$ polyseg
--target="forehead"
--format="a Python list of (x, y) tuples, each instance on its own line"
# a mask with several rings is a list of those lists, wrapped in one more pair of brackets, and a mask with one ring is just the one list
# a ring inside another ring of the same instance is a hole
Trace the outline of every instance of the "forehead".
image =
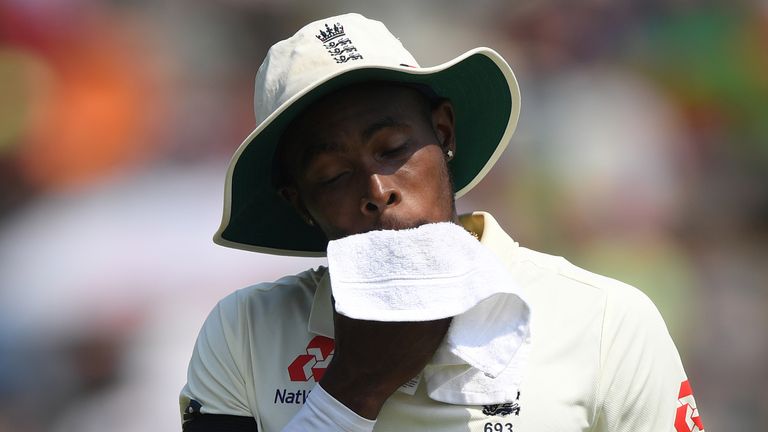
[(428, 103), (425, 97), (415, 89), (401, 85), (386, 83), (368, 83), (347, 87), (326, 96), (311, 105), (290, 124), (283, 136), (283, 144), (290, 144), (293, 150), (297, 150), (296, 145), (305, 146), (323, 139), (338, 139), (350, 134), (359, 134), (373, 124), (389, 121), (413, 125), (425, 121), (428, 110)]

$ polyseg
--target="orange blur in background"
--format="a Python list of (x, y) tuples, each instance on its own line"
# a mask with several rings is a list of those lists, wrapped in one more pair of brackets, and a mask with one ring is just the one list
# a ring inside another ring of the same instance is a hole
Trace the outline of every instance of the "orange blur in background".
[(474, 46), (489, 45), (508, 59), (520, 82), (523, 99), (520, 123), (509, 147), (487, 179), (457, 204), (460, 211), (489, 210), (523, 246), (560, 255), (593, 271), (629, 282), (647, 293), (659, 307), (680, 350), (705, 424), (712, 430), (761, 430), (768, 420), (768, 391), (762, 381), (768, 361), (768, 265), (768, 8), (755, 2), (696, 2), (652, 0), (641, 2), (553, 1), (518, 4), (503, 1), (390, 3), (245, 0), (10, 0), (0, 3), (0, 431), (180, 430), (177, 399), (198, 329), (217, 300), (238, 288), (325, 263), (320, 259), (279, 258), (216, 247), (210, 239), (220, 220), (225, 168), (237, 145), (255, 127), (252, 112), (253, 77), (269, 46), (312, 20), (352, 10), (385, 22), (424, 66), (439, 64)]

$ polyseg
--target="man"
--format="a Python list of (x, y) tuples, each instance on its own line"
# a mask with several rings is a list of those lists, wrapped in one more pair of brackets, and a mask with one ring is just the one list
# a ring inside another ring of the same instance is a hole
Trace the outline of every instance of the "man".
[[(331, 245), (378, 232), (409, 233), (444, 222), (457, 222), (476, 237), (475, 246), (492, 252), (504, 266), (505, 284), (521, 287), (516, 312), (490, 314), (474, 323), (478, 331), (476, 349), (502, 359), (503, 370), (490, 371), (465, 358), (445, 354), (445, 343), (461, 316), (397, 321), (355, 319), (336, 310), (339, 285), (331, 282), (335, 264), (241, 290), (222, 300), (207, 319), (198, 339), (180, 401), (185, 431), (241, 430), (512, 431), (684, 431), (703, 430), (679, 356), (654, 305), (636, 289), (571, 266), (567, 261), (519, 247), (486, 212), (457, 217), (453, 200), (473, 187), (488, 171), (509, 141), (518, 117), (520, 97), (511, 69), (494, 51), (480, 47), (438, 67), (422, 68), (382, 24), (352, 13), (311, 23), (288, 39), (273, 46), (257, 75), (255, 101), (258, 126), (237, 151), (227, 174), (223, 222), (214, 240), (225, 246), (284, 255), (321, 255)], [(496, 330), (508, 324), (531, 331), (515, 342)], [(424, 260), (463, 259), (463, 249), (440, 251)], [(485, 344), (504, 339), (508, 349), (493, 353)]]

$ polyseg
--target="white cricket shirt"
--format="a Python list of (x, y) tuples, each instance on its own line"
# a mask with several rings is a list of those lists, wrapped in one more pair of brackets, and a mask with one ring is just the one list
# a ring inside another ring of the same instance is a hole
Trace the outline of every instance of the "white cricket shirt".
[[(461, 218), (462, 224), (505, 262), (514, 281), (526, 288), (531, 309), (532, 349), (516, 399), (496, 405), (456, 405), (433, 401), (427, 395), (422, 381), (408, 392), (397, 391), (385, 404), (377, 420), (374, 431), (567, 432), (584, 431), (681, 432), (704, 431), (679, 355), (655, 306), (642, 292), (626, 284), (580, 269), (564, 259), (524, 249), (511, 239), (488, 213), (477, 212)], [(333, 355), (333, 331), (330, 280), (327, 268), (323, 267), (239, 290), (220, 301), (211, 313), (200, 331), (189, 366), (188, 380), (179, 397), (182, 416), (198, 413), (255, 417), (260, 432), (279, 431), (293, 417), (324, 372)]]

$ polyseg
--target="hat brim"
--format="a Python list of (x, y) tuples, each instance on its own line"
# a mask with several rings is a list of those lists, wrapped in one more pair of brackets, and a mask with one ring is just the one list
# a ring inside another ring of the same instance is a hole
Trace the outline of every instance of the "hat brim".
[(257, 127), (243, 142), (234, 154), (227, 171), (222, 222), (214, 237), (214, 242), (227, 247), (279, 255), (300, 256), (325, 256), (327, 240), (320, 230), (305, 223), (288, 203), (278, 195), (272, 185), (272, 167), (274, 154), (284, 130), (297, 115), (324, 96), (351, 84), (369, 81), (386, 81), (428, 85), (435, 93), (452, 101), (456, 118), (456, 136), (457, 156), (448, 164), (454, 179), (455, 197), (459, 197), (474, 187), (486, 174), (506, 147), (515, 129), (520, 110), (520, 96), (517, 82), (511, 69), (501, 56), (489, 48), (476, 48), (446, 63), (429, 68), (395, 67), (366, 65), (322, 78), (285, 102)]

